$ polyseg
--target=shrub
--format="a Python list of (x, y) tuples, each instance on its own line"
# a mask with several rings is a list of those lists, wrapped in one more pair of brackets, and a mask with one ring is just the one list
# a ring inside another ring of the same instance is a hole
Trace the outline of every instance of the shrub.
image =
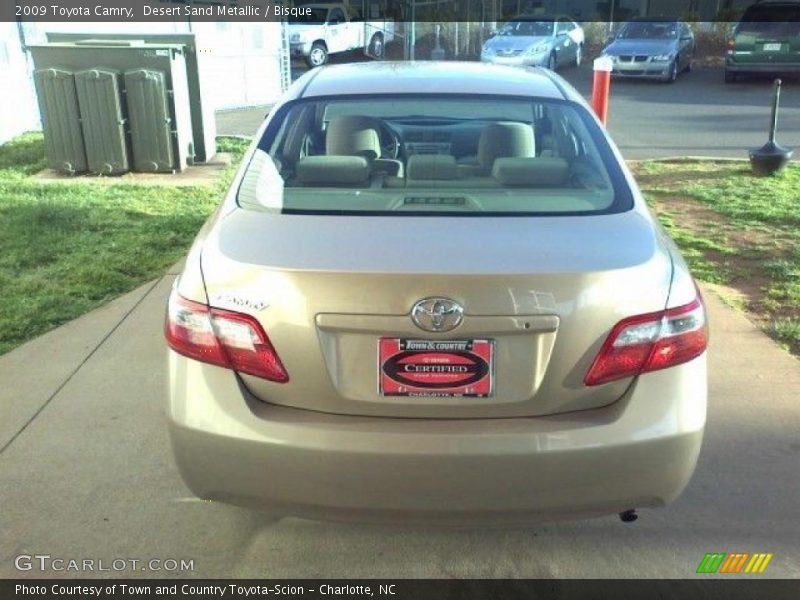
[(584, 34), (585, 32), (584, 56), (588, 58), (593, 58), (599, 55), (602, 50), (605, 46), (609, 36), (608, 25), (607, 23), (596, 21), (583, 23)]

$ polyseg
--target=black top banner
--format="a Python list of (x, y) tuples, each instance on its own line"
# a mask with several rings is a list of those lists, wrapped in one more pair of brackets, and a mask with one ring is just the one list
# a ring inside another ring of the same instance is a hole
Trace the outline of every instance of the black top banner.
[(800, 582), (789, 580), (754, 580), (712, 579), (685, 580), (410, 580), (406, 579), (390, 580), (173, 580), (0, 580), (0, 597), (4, 600), (35, 598), (39, 600), (130, 599), (176, 599), (191, 600), (224, 599), (270, 600), (277, 597), (300, 600), (317, 600), (374, 598), (384, 600), (624, 600), (796, 600), (800, 595)]
[(291, 18), (301, 19), (312, 14), (309, 7), (293, 6), (288, 3), (259, 0), (8, 0), (9, 4), (3, 3), (2, 20), (42, 21), (59, 22), (71, 21), (90, 22), (150, 22), (184, 20), (205, 21), (239, 21), (246, 22), (269, 21), (275, 22)]
[(218, 22), (225, 21), (255, 22), (288, 21), (313, 23), (325, 18), (326, 10), (337, 4), (354, 20), (371, 20), (377, 16), (399, 22), (505, 21), (520, 15), (556, 17), (562, 16), (581, 22), (617, 22), (639, 17), (710, 22), (730, 22), (738, 20), (746, 8), (757, 0), (271, 0), (1, 0), (0, 5), (0, 21), (79, 22), (149, 22), (185, 20)]

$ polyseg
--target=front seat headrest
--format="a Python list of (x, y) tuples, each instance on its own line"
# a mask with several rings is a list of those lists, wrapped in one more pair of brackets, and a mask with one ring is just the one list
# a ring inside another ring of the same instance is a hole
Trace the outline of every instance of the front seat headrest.
[(380, 136), (378, 130), (378, 123), (374, 118), (356, 115), (342, 115), (333, 118), (327, 126), (326, 139), (326, 154), (342, 156), (360, 156), (372, 161), (381, 156), (381, 149)]
[(529, 124), (514, 122), (496, 122), (486, 126), (482, 132), (479, 140), (478, 155), (478, 162), (484, 169), (491, 169), (498, 158), (527, 158), (535, 156), (535, 144), (533, 128)]

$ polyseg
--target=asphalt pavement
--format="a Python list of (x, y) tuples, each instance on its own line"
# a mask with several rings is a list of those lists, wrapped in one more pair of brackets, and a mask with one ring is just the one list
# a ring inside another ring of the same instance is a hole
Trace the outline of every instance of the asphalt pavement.
[[(172, 273), (1, 357), (0, 380), (14, 384), (0, 387), (0, 531), (0, 577), (171, 576), (264, 578), (317, 577), (323, 578), (394, 577), (518, 578), (697, 577), (695, 571), (706, 552), (770, 552), (775, 555), (763, 577), (800, 577), (800, 363), (710, 293), (706, 293), (711, 324), (709, 422), (697, 471), (685, 494), (669, 508), (641, 510), (638, 522), (623, 525), (616, 516), (525, 528), (459, 529), (338, 524), (289, 519), (273, 522), (257, 512), (194, 499), (181, 483), (172, 459), (165, 426), (165, 350), (161, 332), (164, 307), (173, 277)], [(78, 572), (15, 568), (16, 556), (37, 554), (67, 561), (89, 559), (108, 568), (116, 559), (125, 570), (117, 572)], [(141, 570), (152, 559), (193, 561), (193, 570), (182, 572)]]
[[(615, 80), (612, 85), (608, 130), (626, 158), (631, 160), (685, 156), (747, 158), (748, 148), (761, 146), (767, 141), (773, 93), (772, 78), (766, 77), (751, 78), (735, 84), (724, 84), (722, 70), (718, 68), (698, 68), (681, 76), (675, 84), (666, 84), (650, 81)], [(779, 117), (778, 141), (783, 145), (797, 148), (800, 156), (800, 80), (789, 78), (784, 82)], [(217, 126), (220, 134), (253, 135), (270, 107), (256, 107), (217, 113)], [(564, 68), (558, 72), (587, 98), (591, 98), (592, 74), (590, 65), (584, 64), (580, 69)]]
[[(762, 146), (768, 139), (773, 93), (773, 77), (753, 77), (734, 84), (724, 84), (722, 68), (699, 68), (681, 75), (673, 85), (650, 81), (616, 80), (612, 82), (608, 130), (627, 159), (640, 159), (689, 156), (747, 158), (749, 148)], [(782, 145), (800, 148), (800, 82), (796, 79), (787, 79), (782, 87), (781, 106), (777, 139)], [(586, 65), (579, 70), (565, 70), (560, 73), (586, 97), (590, 99), (592, 74), (590, 67)]]

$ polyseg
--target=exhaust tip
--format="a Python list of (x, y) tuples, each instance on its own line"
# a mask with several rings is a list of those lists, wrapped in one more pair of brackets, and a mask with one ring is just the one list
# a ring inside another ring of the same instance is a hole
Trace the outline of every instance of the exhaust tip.
[(619, 517), (623, 523), (630, 523), (634, 522), (639, 518), (634, 508), (623, 512), (619, 513)]

